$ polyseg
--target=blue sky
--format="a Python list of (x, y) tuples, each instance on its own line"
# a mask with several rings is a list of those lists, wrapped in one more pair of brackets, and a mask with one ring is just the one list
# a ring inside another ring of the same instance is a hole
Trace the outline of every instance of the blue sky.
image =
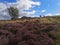
[[(27, 12), (29, 14), (31, 13), (31, 15), (28, 16), (39, 16), (39, 15), (42, 15), (42, 16), (47, 15), (48, 16), (48, 15), (53, 15), (54, 16), (54, 15), (57, 15), (57, 14), (60, 15), (60, 0), (30, 0), (30, 1), (28, 0), (25, 3), (27, 4), (25, 5), (26, 9), (24, 11)], [(0, 0), (0, 3), (4, 3), (5, 2), (5, 3), (8, 2), (8, 3), (16, 3), (17, 2), (17, 0)], [(31, 7), (29, 7), (27, 2), (30, 2), (31, 3), (30, 5)], [(22, 5), (22, 3), (24, 3), (25, 0), (24, 0), (19, 4)], [(36, 2), (40, 2), (36, 5)], [(33, 1), (33, 4), (31, 2)], [(31, 6), (34, 5), (34, 7)], [(28, 8), (28, 10), (26, 10)], [(31, 4), (32, 4), (32, 5)], [(39, 4), (40, 4), (40, 5)], [(21, 6), (20, 7), (21, 7)], [(24, 9), (24, 8), (23, 8)], [(33, 13), (32, 13), (33, 12)], [(35, 12), (35, 13), (34, 13)]]
[[(52, 15), (59, 14), (60, 14), (60, 0), (35, 0), (40, 2), (41, 2), (41, 3), (40, 7), (35, 7), (34, 9), (38, 10), (37, 11), (36, 15), (37, 13), (37, 16), (39, 11), (39, 14), (43, 15), (50, 14), (54, 14)], [(40, 12), (43, 10), (47, 10), (44, 12)]]
[(3, 1), (10, 2), (16, 2), (16, 0), (0, 0), (0, 2), (5, 2)]

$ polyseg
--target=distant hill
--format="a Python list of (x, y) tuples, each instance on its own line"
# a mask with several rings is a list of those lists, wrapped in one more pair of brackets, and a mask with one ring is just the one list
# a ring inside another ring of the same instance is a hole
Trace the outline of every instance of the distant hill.
[(44, 17), (34, 17), (36, 18), (32, 17), (34, 18), (26, 17), (28, 18), (24, 17), (26, 18), (22, 18), (15, 20), (0, 20), (0, 23), (15, 23), (19, 22), (32, 21), (38, 20), (42, 23), (60, 23), (60, 16), (48, 16)]

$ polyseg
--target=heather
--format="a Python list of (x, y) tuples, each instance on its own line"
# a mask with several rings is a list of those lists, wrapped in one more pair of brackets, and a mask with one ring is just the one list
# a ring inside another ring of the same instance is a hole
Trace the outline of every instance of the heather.
[(60, 26), (59, 24), (49, 23), (40, 23), (39, 20), (34, 20), (36, 21), (29, 21), (31, 22), (27, 21), (18, 23), (19, 22), (15, 23), (11, 23), (3, 24), (4, 25), (0, 24), (0, 45), (54, 45), (57, 43), (55, 43), (57, 38), (54, 33), (55, 33), (56, 29), (57, 31), (57, 26)]

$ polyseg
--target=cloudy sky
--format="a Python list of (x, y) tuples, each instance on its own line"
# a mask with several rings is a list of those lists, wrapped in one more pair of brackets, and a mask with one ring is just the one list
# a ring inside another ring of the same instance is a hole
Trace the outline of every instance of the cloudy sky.
[(40, 15), (45, 16), (49, 16), (60, 15), (60, 0), (0, 0), (0, 20), (3, 19), (10, 19), (11, 18), (8, 13), (7, 11), (7, 7), (8, 8), (11, 6), (17, 7), (19, 10), (19, 16), (22, 17), (20, 16), (25, 16), (38, 17)]

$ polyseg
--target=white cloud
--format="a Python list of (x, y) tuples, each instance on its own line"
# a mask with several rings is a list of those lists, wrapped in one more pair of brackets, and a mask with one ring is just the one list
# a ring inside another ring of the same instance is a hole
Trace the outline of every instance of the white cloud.
[(6, 10), (7, 10), (7, 5), (3, 3), (0, 3), (0, 20), (4, 20), (8, 18), (9, 18), (8, 14)]
[(31, 0), (17, 0), (18, 8), (20, 8), (24, 10), (28, 10), (34, 6), (35, 5), (40, 6), (41, 3), (39, 2), (35, 2)]
[(19, 10), (21, 16), (24, 15), (29, 15), (35, 13), (33, 12), (37, 12), (32, 10), (31, 12), (22, 11), (24, 10), (28, 10), (35, 7), (36, 6), (40, 6), (42, 4), (39, 2), (35, 2), (31, 0), (18, 0), (17, 3), (17, 7)]
[[(21, 16), (34, 14), (34, 13), (37, 11), (33, 10), (30, 12), (22, 11), (24, 10), (28, 10), (32, 8), (34, 8), (34, 6), (40, 6), (42, 4), (39, 2), (35, 2), (31, 0), (17, 0), (17, 2), (10, 3), (6, 2), (4, 3), (0, 3), (0, 15), (8, 15), (7, 11), (7, 7), (14, 6), (12, 7), (17, 7), (19, 10), (19, 15)], [(2, 19), (2, 18), (1, 17), (1, 19)]]
[(44, 16), (56, 16), (60, 15), (60, 13), (55, 14), (49, 13)]
[(59, 13), (55, 15), (60, 15), (60, 13)]
[(44, 16), (53, 16), (53, 14), (49, 13)]
[(3, 9), (4, 11), (7, 7), (4, 3), (0, 3), (0, 13)]
[(59, 6), (60, 6), (60, 3), (56, 4)]
[(35, 14), (36, 11), (34, 10), (30, 12), (23, 12), (26, 13), (28, 15)]
[(45, 10), (40, 11), (43, 13), (47, 11)]

